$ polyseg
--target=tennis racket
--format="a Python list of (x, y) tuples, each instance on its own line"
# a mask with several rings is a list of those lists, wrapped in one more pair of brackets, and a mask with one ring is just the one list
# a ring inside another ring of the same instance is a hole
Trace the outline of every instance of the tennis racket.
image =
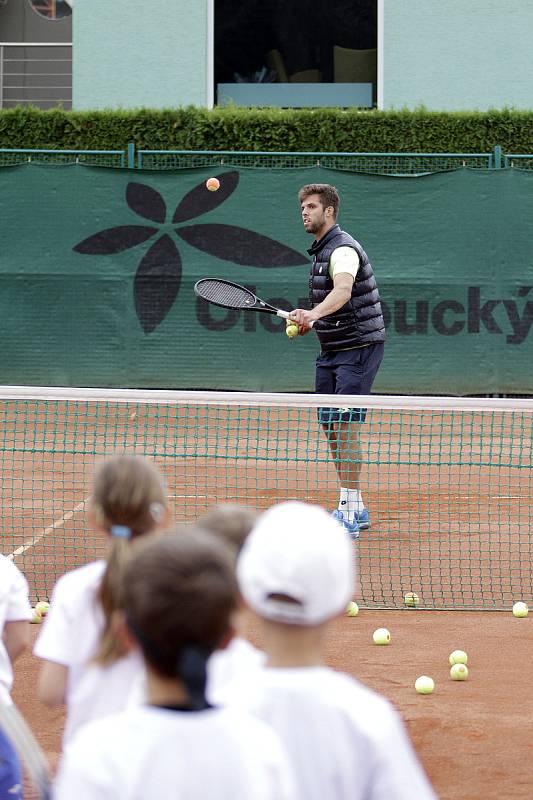
[(25, 768), (26, 773), (37, 792), (40, 800), (51, 800), (51, 781), (48, 763), (45, 756), (26, 721), (14, 704), (9, 704), (0, 700), (0, 725), (12, 744)]
[(279, 316), (284, 319), (290, 319), (290, 313), (274, 306), (262, 300), (248, 289), (236, 283), (222, 279), (205, 278), (197, 281), (194, 287), (194, 291), (197, 296), (208, 302), (221, 307), (242, 310), (252, 310)]

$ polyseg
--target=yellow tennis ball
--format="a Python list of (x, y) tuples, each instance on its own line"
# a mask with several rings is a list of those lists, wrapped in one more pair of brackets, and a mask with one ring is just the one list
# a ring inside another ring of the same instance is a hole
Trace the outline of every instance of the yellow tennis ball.
[(467, 679), (469, 674), (468, 669), (465, 663), (455, 663), (450, 670), (450, 676), (452, 680), (463, 681)]
[(210, 191), (217, 191), (220, 187), (220, 182), (217, 178), (213, 177), (210, 177), (206, 182), (206, 188)]
[(346, 615), (350, 617), (352, 617), (357, 616), (359, 612), (359, 608), (357, 603), (354, 601), (350, 601), (347, 606), (346, 611)]
[(462, 650), (454, 650), (449, 656), (449, 664), (453, 666), (457, 664), (467, 664), (468, 658), (467, 653)]
[(522, 618), (527, 617), (528, 613), (528, 605), (524, 602), (521, 601), (514, 603), (512, 610), (513, 615), (518, 618)]
[(286, 335), (290, 338), (294, 338), (294, 337), (298, 336), (299, 330), (298, 326), (294, 324), (291, 324), (286, 327)]
[(404, 604), (408, 607), (415, 607), (419, 605), (420, 599), (418, 595), (414, 592), (407, 592), (404, 596)]
[(36, 605), (35, 607), (35, 611), (41, 616), (41, 618), (46, 616), (49, 610), (50, 604), (46, 601), (39, 601)]
[(429, 694), (433, 692), (435, 687), (434, 682), (432, 678), (428, 676), (422, 675), (417, 678), (415, 682), (415, 687), (416, 691), (420, 694)]
[(373, 640), (376, 645), (388, 645), (391, 639), (391, 635), (388, 629), (384, 628), (379, 628), (374, 631), (373, 636)]
[(30, 621), (32, 624), (36, 624), (41, 623), (42, 619), (42, 618), (40, 614), (36, 609), (37, 608), (33, 608), (31, 609), (32, 615)]

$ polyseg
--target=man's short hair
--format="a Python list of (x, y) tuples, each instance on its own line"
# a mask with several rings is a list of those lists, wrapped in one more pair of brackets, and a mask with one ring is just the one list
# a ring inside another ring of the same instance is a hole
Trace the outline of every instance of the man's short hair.
[(303, 186), (300, 190), (298, 195), (300, 203), (310, 195), (317, 194), (323, 209), (329, 207), (333, 207), (335, 219), (338, 216), (340, 201), (339, 195), (336, 187), (328, 184), (321, 184), (317, 183)]

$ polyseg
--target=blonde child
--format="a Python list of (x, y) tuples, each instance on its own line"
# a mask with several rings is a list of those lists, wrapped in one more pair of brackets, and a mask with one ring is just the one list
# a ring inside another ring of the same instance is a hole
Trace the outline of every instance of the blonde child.
[(34, 648), (34, 654), (43, 660), (38, 683), (38, 696), (51, 707), (66, 704), (66, 721), (63, 740), (64, 744), (71, 738), (75, 731), (88, 721), (121, 709), (129, 702), (130, 693), (143, 671), (142, 661), (136, 652), (127, 653), (114, 632), (114, 613), (121, 605), (121, 576), (130, 553), (130, 541), (154, 532), (165, 522), (167, 515), (165, 492), (159, 473), (149, 461), (137, 456), (120, 455), (107, 460), (97, 469), (89, 510), (89, 522), (109, 536), (108, 559), (93, 562), (67, 573), (59, 579), (54, 589), (48, 614)]
[(294, 800), (294, 789), (290, 768), (277, 737), (265, 724), (245, 713), (210, 707), (206, 699), (207, 662), (214, 649), (225, 645), (231, 635), (231, 617), (239, 598), (232, 560), (227, 548), (207, 533), (193, 532), (171, 533), (139, 543), (124, 573), (124, 624), (133, 646), (139, 648), (146, 666), (148, 702), (86, 725), (66, 748), (56, 782), (54, 800), (158, 800), (162, 797), (178, 797), (193, 800)]

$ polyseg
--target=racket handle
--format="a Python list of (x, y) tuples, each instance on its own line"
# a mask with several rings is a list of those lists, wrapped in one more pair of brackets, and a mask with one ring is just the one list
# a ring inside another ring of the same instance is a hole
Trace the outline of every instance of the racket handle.
[[(286, 319), (290, 319), (290, 313), (284, 310), (280, 309), (276, 310), (276, 315), (282, 318)], [(315, 321), (311, 321), (310, 328), (313, 328)]]

